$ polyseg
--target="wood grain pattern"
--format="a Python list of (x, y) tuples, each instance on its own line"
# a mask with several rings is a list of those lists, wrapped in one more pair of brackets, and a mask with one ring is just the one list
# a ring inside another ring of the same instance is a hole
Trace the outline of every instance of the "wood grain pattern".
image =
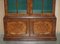
[(52, 30), (52, 22), (46, 21), (36, 21), (36, 23), (35, 21), (33, 25), (34, 25), (33, 29), (34, 27), (34, 34), (50, 34)]
[(17, 35), (26, 34), (26, 30), (27, 26), (26, 28), (26, 23), (19, 21), (17, 22), (8, 22), (7, 25), (7, 34), (10, 35), (15, 35), (16, 36)]
[(30, 19), (30, 21), (31, 27), (30, 27), (32, 32), (30, 33), (32, 33), (31, 36), (38, 37), (52, 37), (56, 35), (54, 33), (56, 32), (55, 28), (56, 24), (55, 26), (56, 20), (55, 18), (45, 18), (41, 17), (43, 18), (38, 18)]
[(23, 19), (19, 18), (20, 19), (12, 18), (4, 18), (5, 29), (5, 33), (6, 37), (18, 37), (25, 36), (29, 36), (29, 29), (28, 31), (29, 26), (28, 19), (25, 19), (21, 18)]
[(54, 17), (49, 17), (43, 18), (45, 17), (38, 18), (40, 17), (35, 18), (37, 17), (33, 18), (27, 18), (23, 17), (25, 18), (15, 17), (7, 17), (9, 18), (5, 17), (4, 20), (5, 34), (4, 33), (5, 37), (4, 35), (4, 40), (56, 40), (56, 34), (55, 36), (56, 30), (56, 18)]
[(29, 16), (32, 15), (32, 6), (33, 8), (32, 4), (32, 0), (27, 0), (27, 13)]
[[(23, 14), (18, 14), (18, 3), (17, 5), (18, 1), (16, 0), (16, 8), (17, 6), (16, 10), (17, 8), (17, 13), (8, 13), (8, 0), (4, 0), (5, 13), (4, 20), (4, 40), (10, 40), (8, 41), (12, 40), (16, 41), (14, 40), (25, 40), (29, 41), (30, 40), (35, 40), (33, 41), (38, 40), (46, 40), (44, 41), (49, 40), (56, 40), (56, 23), (55, 10), (55, 0), (51, 0), (53, 1), (53, 5), (52, 3), (53, 7), (52, 11), (54, 11), (52, 13), (48, 13), (44, 14), (45, 13), (37, 14), (33, 14), (33, 8), (32, 10), (33, 4), (33, 0), (27, 0), (27, 13), (25, 14), (21, 13)], [(42, 8), (43, 6), (42, 10), (44, 8), (44, 3), (43, 2), (45, 1), (43, 0), (42, 0), (42, 4), (43, 5)], [(44, 11), (42, 11), (42, 12), (43, 12)]]

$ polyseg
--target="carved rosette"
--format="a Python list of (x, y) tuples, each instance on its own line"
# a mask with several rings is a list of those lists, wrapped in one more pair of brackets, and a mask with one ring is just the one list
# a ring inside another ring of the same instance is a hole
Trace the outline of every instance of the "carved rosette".
[(46, 21), (36, 21), (38, 22), (34, 22), (34, 34), (50, 34), (52, 30), (52, 22)]
[(26, 34), (26, 23), (19, 21), (15, 22), (8, 22), (7, 25), (7, 32), (9, 36), (11, 33), (11, 35), (15, 35)]

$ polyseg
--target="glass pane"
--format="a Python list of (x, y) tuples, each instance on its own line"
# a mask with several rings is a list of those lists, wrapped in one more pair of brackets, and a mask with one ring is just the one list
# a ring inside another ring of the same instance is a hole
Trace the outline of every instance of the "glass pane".
[(52, 2), (54, 1), (50, 0), (44, 0), (44, 11), (43, 9), (44, 13), (50, 12), (49, 13), (53, 12), (52, 11)]
[(16, 0), (8, 0), (8, 12), (11, 13), (12, 12), (13, 13), (17, 11), (16, 8)]
[(22, 14), (20, 13), (25, 14), (26, 14), (27, 4), (27, 0), (18, 0), (18, 13)]
[(38, 14), (41, 13), (42, 13), (42, 0), (33, 0), (33, 13), (37, 14), (38, 12)]

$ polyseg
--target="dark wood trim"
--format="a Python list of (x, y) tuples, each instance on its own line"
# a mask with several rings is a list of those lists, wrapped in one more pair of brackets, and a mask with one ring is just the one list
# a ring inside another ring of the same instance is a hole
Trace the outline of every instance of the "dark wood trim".
[(29, 16), (32, 15), (32, 0), (27, 0), (27, 13)]
[(18, 0), (16, 0), (16, 9), (17, 11), (16, 16), (18, 16)]
[(4, 41), (56, 41), (56, 37), (51, 37), (47, 38), (49, 37), (43, 38), (44, 37), (39, 38), (29, 37), (25, 37), (21, 38), (23, 37), (19, 38), (6, 38), (5, 36)]
[(7, 5), (8, 7), (7, 2), (9, 1), (5, 0), (4, 1), (4, 6), (5, 12), (5, 16), (8, 16), (7, 12), (8, 14), (8, 10), (6, 9), (8, 9)]
[(53, 16), (55, 16), (55, 10), (56, 0), (53, 0)]
[(44, 0), (42, 0), (42, 8), (43, 6), (42, 11), (42, 17), (44, 14), (44, 10), (43, 12), (44, 8)]

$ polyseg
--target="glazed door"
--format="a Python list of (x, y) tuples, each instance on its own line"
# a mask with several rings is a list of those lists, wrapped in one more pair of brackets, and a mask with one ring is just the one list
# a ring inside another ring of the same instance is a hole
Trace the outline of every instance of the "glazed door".
[(27, 16), (27, 0), (6, 0), (7, 4), (6, 3), (7, 8), (6, 6), (7, 11), (6, 11), (8, 16)]
[(5, 15), (12, 16), (48, 16), (46, 15), (51, 16), (54, 15), (51, 13), (54, 13), (54, 5), (53, 7), (54, 3), (53, 5), (54, 1), (55, 0), (6, 0), (6, 5), (5, 3), (6, 8), (6, 12), (7, 14)]
[(53, 10), (54, 6), (53, 7), (54, 0), (27, 0), (29, 1), (28, 4), (28, 12), (30, 16), (52, 16), (53, 14), (54, 8)]

